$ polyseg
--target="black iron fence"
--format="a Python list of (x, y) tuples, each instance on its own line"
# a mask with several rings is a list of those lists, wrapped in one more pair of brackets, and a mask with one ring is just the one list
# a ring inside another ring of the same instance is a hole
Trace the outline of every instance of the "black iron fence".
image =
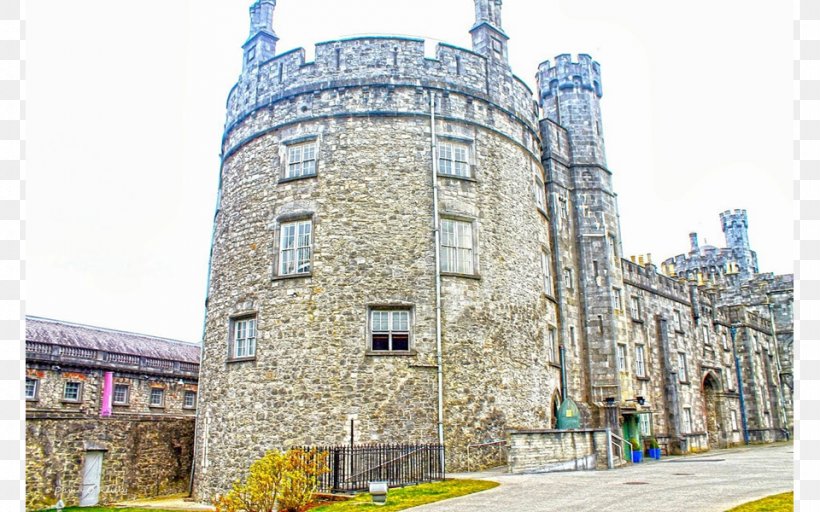
[(390, 487), (409, 485), (444, 479), (444, 446), (437, 444), (371, 444), (365, 445), (310, 446), (302, 448), (306, 450), (315, 449), (326, 454), (326, 462), (329, 472), (319, 477), (319, 491), (324, 492), (346, 492), (367, 490), (371, 481), (386, 481)]

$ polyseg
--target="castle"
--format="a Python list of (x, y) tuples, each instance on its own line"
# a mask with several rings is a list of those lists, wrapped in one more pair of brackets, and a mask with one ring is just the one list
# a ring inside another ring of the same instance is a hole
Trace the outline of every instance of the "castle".
[(257, 0), (250, 9), (250, 35), (243, 47), (243, 70), (228, 98), (217, 211), (215, 215), (195, 450), (194, 493), (200, 500), (224, 491), (264, 450), (298, 445), (385, 442), (444, 442), (449, 469), (464, 469), (469, 445), (503, 440), (509, 430), (556, 427), (562, 402), (574, 400), (584, 427), (609, 427), (629, 438), (653, 435), (674, 453), (783, 437), (791, 425), (781, 386), (781, 353), (769, 311), (743, 303), (740, 287), (757, 276), (757, 262), (747, 243), (745, 214), (727, 212), (723, 218), (732, 234), (720, 275), (738, 273), (734, 294), (694, 268), (710, 260), (695, 250), (666, 275), (649, 261), (623, 258), (616, 197), (606, 160), (600, 102), (603, 92), (600, 65), (587, 55), (561, 55), (538, 66), (535, 93), (510, 71), (500, 0), (477, 0), (471, 50), (439, 43), (432, 58), (426, 56), (422, 39), (365, 36), (316, 44), (314, 62), (306, 62), (303, 48), (277, 54), (273, 0)]

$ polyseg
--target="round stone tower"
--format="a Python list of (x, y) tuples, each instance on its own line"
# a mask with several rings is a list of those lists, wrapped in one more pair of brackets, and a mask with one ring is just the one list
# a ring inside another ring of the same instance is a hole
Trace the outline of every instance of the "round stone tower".
[(425, 56), (423, 40), (392, 37), (368, 37), (324, 42), (315, 47), (315, 62), (306, 62), (302, 48), (274, 56), (273, 0), (260, 0), (251, 9), (252, 33), (245, 47), (243, 72), (229, 95), (220, 174), (220, 198), (215, 220), (200, 389), (194, 486), (199, 500), (224, 491), (267, 449), (302, 445), (389, 442), (446, 442), (448, 470), (464, 469), (467, 445), (501, 439), (506, 427), (549, 427), (553, 399), (560, 386), (555, 300), (546, 292), (550, 243), (535, 105), (530, 90), (508, 68), (498, 0), (476, 0), (479, 18), (471, 31), (477, 46), (472, 51), (440, 44), (433, 59)]
[(725, 236), (726, 246), (732, 253), (736, 260), (741, 278), (749, 278), (758, 273), (758, 265), (756, 252), (750, 249), (748, 234), (748, 218), (746, 209), (735, 209), (723, 211), (720, 215), (721, 226)]

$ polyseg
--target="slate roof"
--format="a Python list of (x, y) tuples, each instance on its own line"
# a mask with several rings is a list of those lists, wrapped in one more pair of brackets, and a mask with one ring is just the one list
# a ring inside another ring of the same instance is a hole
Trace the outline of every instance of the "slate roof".
[(200, 344), (116, 330), (30, 316), (26, 316), (26, 341), (76, 347), (149, 357), (153, 358), (194, 363), (199, 363), (200, 351)]

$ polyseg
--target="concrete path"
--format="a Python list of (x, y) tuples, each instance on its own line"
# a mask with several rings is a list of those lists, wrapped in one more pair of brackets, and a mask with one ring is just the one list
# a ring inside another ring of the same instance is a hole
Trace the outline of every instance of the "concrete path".
[(130, 501), (126, 501), (114, 504), (114, 507), (143, 508), (148, 512), (152, 509), (201, 512), (215, 510), (214, 506), (195, 502), (187, 498), (187, 495), (182, 494), (178, 495), (168, 496), (158, 498)]
[(414, 508), (413, 512), (471, 512), (475, 511), (534, 512), (562, 511), (697, 512), (722, 512), (742, 503), (793, 489), (793, 447), (791, 443), (725, 450), (714, 450), (702, 455), (681, 457), (667, 457), (659, 461), (646, 462), (611, 471), (590, 471), (519, 475), (491, 473), (448, 475), (454, 477), (483, 478), (500, 482), (501, 486), (481, 493)]

